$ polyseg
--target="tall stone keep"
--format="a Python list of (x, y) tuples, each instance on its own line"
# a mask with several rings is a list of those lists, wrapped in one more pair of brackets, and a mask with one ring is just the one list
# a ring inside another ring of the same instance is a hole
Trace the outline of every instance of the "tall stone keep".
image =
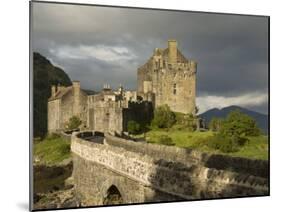
[(138, 95), (143, 97), (145, 100), (152, 99), (155, 107), (166, 104), (174, 111), (189, 114), (194, 114), (196, 105), (195, 101), (196, 95), (196, 80), (197, 64), (194, 60), (188, 59), (179, 51), (177, 40), (168, 40), (168, 48), (163, 49), (157, 48), (154, 50), (153, 54), (145, 64), (138, 68)]

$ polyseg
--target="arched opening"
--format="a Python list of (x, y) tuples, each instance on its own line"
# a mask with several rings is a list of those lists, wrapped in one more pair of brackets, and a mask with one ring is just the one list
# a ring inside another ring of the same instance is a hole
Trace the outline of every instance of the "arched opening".
[(105, 196), (103, 204), (106, 205), (111, 205), (122, 204), (123, 202), (123, 200), (121, 194), (118, 189), (115, 185), (112, 185), (107, 191), (106, 198)]

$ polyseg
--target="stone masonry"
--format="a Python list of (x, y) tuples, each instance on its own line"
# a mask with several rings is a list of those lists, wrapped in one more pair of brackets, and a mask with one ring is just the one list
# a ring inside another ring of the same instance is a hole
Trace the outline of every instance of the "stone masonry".
[[(248, 172), (243, 166), (251, 166), (265, 170), (268, 169), (268, 164), (263, 161), (254, 161), (247, 159), (240, 160), (241, 164), (235, 167), (230, 164), (230, 168), (222, 167), (213, 168), (207, 164), (211, 158), (207, 155), (194, 151), (181, 152), (185, 149), (173, 147), (164, 147), (157, 145), (141, 143), (137, 143), (105, 134), (104, 144), (100, 144), (84, 140), (79, 133), (73, 133), (72, 138), (71, 149), (74, 159), (74, 167), (73, 174), (76, 191), (81, 201), (85, 205), (102, 205), (110, 187), (115, 186), (120, 192), (124, 203), (136, 203), (181, 200), (187, 200), (229, 197), (261, 196), (268, 195), (268, 179), (266, 175), (252, 171)], [(169, 154), (159, 154), (164, 149)], [(146, 154), (146, 152), (155, 152), (151, 154)], [(229, 163), (229, 159), (225, 159), (226, 163)], [(141, 149), (146, 149), (145, 153)], [(228, 156), (222, 156), (228, 158)]]
[(80, 87), (80, 82), (74, 81), (72, 86), (67, 87), (57, 86), (52, 86), (52, 94), (48, 102), (48, 132), (63, 131), (66, 127), (67, 123), (72, 116), (78, 116), (82, 121), (81, 128), (96, 131), (122, 134), (122, 132), (127, 131), (127, 124), (129, 120), (134, 120), (140, 123), (147, 123), (151, 120), (154, 108), (166, 104), (170, 107), (172, 111), (188, 114), (195, 114), (196, 78), (196, 71), (197, 63), (184, 57), (177, 47), (177, 41), (173, 40), (168, 40), (168, 48), (164, 49), (156, 48), (152, 56), (147, 63), (139, 68), (137, 73), (138, 83), (138, 87), (137, 91), (125, 91), (121, 85), (118, 90), (114, 91), (107, 84), (98, 94), (89, 94)]
[(67, 123), (72, 116), (78, 116), (82, 121), (85, 126), (87, 119), (87, 95), (80, 87), (80, 82), (74, 81), (72, 86), (67, 87), (61, 86), (52, 86), (52, 90), (51, 95), (48, 102), (48, 132), (54, 132), (65, 129)]
[(155, 107), (166, 104), (175, 112), (188, 113), (195, 114), (196, 80), (197, 63), (195, 61), (185, 58), (181, 52), (177, 49), (177, 41), (173, 40), (168, 40), (168, 48), (164, 49), (156, 48), (151, 58), (142, 66), (138, 70), (138, 94), (145, 99), (150, 100), (154, 102)]

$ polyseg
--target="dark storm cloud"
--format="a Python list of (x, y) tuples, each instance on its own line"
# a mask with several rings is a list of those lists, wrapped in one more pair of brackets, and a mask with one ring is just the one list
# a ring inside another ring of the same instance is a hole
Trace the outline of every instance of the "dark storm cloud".
[[(250, 107), (255, 107), (264, 113), (268, 100), (264, 97), (267, 92), (268, 79), (267, 58), (268, 44), (267, 19), (262, 17), (239, 16), (197, 13), (177, 12), (148, 10), (109, 8), (39, 3), (34, 3), (33, 12), (34, 16), (33, 31), (34, 50), (41, 53), (57, 65), (62, 67), (73, 79), (81, 80), (82, 86), (99, 91), (103, 83), (110, 83), (114, 88), (121, 83), (128, 89), (136, 89), (136, 73), (137, 67), (145, 63), (156, 47), (165, 48), (168, 39), (172, 38), (178, 40), (179, 48), (187, 58), (192, 58), (198, 62), (198, 75), (197, 85), (198, 103), (202, 105), (203, 110), (215, 106), (217, 97), (223, 97), (230, 103), (244, 105)], [(247, 102), (240, 96), (250, 97), (254, 102)], [(215, 97), (206, 102), (204, 97)], [(259, 94), (265, 98), (260, 99)]]

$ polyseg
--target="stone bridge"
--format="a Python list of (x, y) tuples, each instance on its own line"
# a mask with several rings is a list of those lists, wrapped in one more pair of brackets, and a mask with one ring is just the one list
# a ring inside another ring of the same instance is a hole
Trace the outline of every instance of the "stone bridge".
[(82, 133), (73, 133), (71, 139), (71, 149), (73, 156), (73, 174), (75, 189), (77, 196), (80, 200), (82, 205), (87, 206), (110, 204), (123, 204), (180, 200), (209, 199), (217, 198), (236, 197), (269, 195), (268, 174), (268, 162), (261, 160), (251, 160), (243, 158), (238, 158), (219, 155), (212, 155), (188, 149), (132, 141), (109, 135), (101, 136), (96, 136), (91, 132), (86, 132)]

